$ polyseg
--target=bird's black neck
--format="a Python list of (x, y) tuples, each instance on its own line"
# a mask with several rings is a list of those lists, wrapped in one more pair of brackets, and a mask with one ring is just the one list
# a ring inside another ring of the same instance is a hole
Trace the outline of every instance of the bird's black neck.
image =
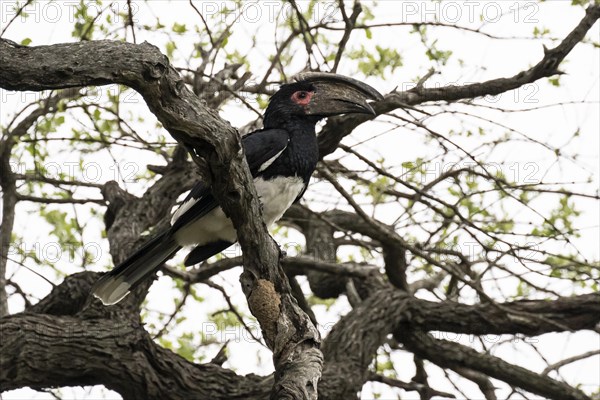
[(275, 176), (286, 173), (301, 177), (307, 184), (316, 166), (318, 159), (318, 144), (315, 131), (316, 124), (320, 118), (303, 116), (301, 117), (292, 117), (288, 116), (285, 120), (281, 121), (275, 126), (267, 124), (270, 122), (265, 116), (265, 129), (273, 128), (284, 129), (289, 133), (289, 142), (283, 154), (265, 171), (265, 175), (271, 175)]

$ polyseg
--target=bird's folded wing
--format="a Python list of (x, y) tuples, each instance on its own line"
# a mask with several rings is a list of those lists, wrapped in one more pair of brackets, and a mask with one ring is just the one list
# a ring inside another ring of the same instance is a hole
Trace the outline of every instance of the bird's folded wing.
[(253, 177), (256, 177), (261, 172), (268, 168), (287, 147), (289, 140), (289, 133), (283, 129), (267, 129), (253, 132), (243, 137), (242, 142), (244, 148), (246, 159)]
[[(247, 135), (242, 138), (242, 142), (249, 167), (252, 174), (255, 177), (267, 168), (286, 148), (289, 140), (289, 135), (287, 131), (282, 129), (268, 129), (254, 132)], [(212, 195), (209, 187), (202, 182), (198, 182), (193, 188), (183, 202), (173, 215), (171, 222), (171, 232), (175, 232), (181, 228), (201, 218), (219, 205)]]
[(201, 182), (198, 182), (193, 188), (180, 206), (174, 214), (171, 220), (172, 225), (171, 230), (172, 233), (204, 216), (219, 205), (212, 195), (208, 186)]

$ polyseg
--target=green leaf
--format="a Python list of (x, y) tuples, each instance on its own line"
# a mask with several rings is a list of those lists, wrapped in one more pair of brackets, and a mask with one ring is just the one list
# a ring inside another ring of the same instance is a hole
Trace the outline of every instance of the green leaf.
[(333, 298), (329, 299), (322, 299), (318, 297), (312, 295), (307, 298), (308, 305), (309, 304), (312, 308), (312, 306), (319, 305), (324, 305), (327, 310), (335, 303), (337, 299)]
[(240, 322), (235, 314), (228, 310), (223, 312), (219, 312), (215, 314), (210, 316), (210, 320), (215, 323), (220, 330), (222, 329), (240, 326)]
[(168, 57), (171, 58), (172, 58), (174, 51), (177, 47), (176, 43), (172, 41), (168, 41), (166, 45), (166, 52)]
[(185, 24), (174, 23), (172, 29), (175, 33), (183, 34), (184, 33), (187, 31), (187, 28)]
[(364, 74), (368, 76), (379, 76), (384, 77), (386, 70), (389, 68), (391, 72), (403, 65), (402, 58), (398, 51), (392, 48), (387, 48), (380, 46), (375, 47), (376, 52), (374, 53), (362, 46), (361, 49), (348, 52), (348, 55), (351, 59), (358, 60), (358, 69)]

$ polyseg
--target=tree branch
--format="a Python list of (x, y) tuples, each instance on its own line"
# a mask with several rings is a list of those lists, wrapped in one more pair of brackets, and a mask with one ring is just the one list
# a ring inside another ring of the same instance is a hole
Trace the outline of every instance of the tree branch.
[[(425, 88), (417, 86), (410, 90), (403, 92), (393, 92), (385, 96), (384, 100), (374, 103), (374, 109), (378, 115), (409, 105), (415, 105), (430, 101), (445, 101), (450, 102), (468, 98), (472, 98), (503, 93), (533, 82), (539, 79), (561, 73), (558, 68), (560, 64), (576, 45), (584, 39), (586, 34), (589, 30), (600, 17), (600, 5), (592, 5), (587, 8), (585, 16), (567, 37), (556, 47), (552, 49), (544, 49), (544, 56), (536, 65), (509, 78), (500, 78), (478, 83), (461, 86), (449, 86), (434, 88)], [(319, 135), (319, 146), (321, 159), (335, 151), (340, 141), (359, 125), (372, 118), (364, 115), (355, 115), (342, 118), (336, 117), (329, 119)]]
[(574, 356), (570, 357), (550, 365), (544, 369), (541, 373), (541, 375), (546, 375), (550, 372), (554, 370), (558, 370), (560, 368), (564, 366), (596, 355), (600, 355), (600, 350), (593, 350)]
[(554, 380), (490, 355), (481, 353), (467, 346), (445, 340), (437, 340), (422, 331), (410, 329), (406, 326), (397, 332), (398, 338), (413, 352), (420, 357), (428, 359), (443, 367), (464, 367), (482, 372), (488, 375), (524, 389), (528, 391), (551, 399), (564, 400), (583, 400), (590, 399), (583, 392), (568, 385)]
[(155, 47), (147, 43), (138, 45), (114, 41), (94, 41), (46, 46), (25, 47), (4, 39), (0, 39), (0, 57), (3, 61), (0, 87), (12, 90), (41, 90), (114, 83), (127, 85), (140, 93), (153, 113), (173, 137), (185, 145), (212, 185), (213, 193), (235, 226), (243, 252), (245, 270), (241, 279), (250, 309), (259, 321), (267, 343), (274, 353), (274, 361), (277, 372), (273, 395), (277, 397), (304, 398), (316, 398), (316, 389), (320, 374), (322, 359), (318, 348), (319, 334), (308, 317), (297, 305), (290, 291), (288, 280), (279, 263), (279, 250), (268, 233), (263, 221), (260, 206), (237, 132), (219, 117), (216, 111), (206, 108), (199, 98), (188, 89), (183, 80), (164, 55)]
[(390, 386), (400, 388), (406, 391), (416, 391), (423, 396), (428, 399), (434, 396), (438, 396), (448, 398), (456, 398), (453, 394), (448, 393), (439, 391), (432, 388), (424, 384), (412, 381), (410, 382), (404, 382), (397, 379), (390, 378), (379, 374), (371, 373), (369, 376), (369, 380), (386, 384)]
[(239, 376), (231, 371), (212, 364), (194, 364), (154, 343), (142, 326), (131, 321), (100, 319), (83, 319), (76, 317), (26, 313), (9, 316), (0, 320), (0, 330), (2, 337), (0, 344), (0, 392), (27, 386), (36, 389), (59, 386), (103, 385), (118, 392), (126, 399), (138, 399), (195, 398), (230, 399), (234, 398), (263, 399), (267, 397), (272, 383), (272, 379), (257, 379), (255, 375)]
[[(55, 111), (58, 104), (61, 100), (80, 96), (79, 90), (67, 90), (46, 99), (36, 108), (11, 129), (11, 123), (7, 128), (7, 130), (0, 141), (0, 188), (2, 192), (2, 207), (0, 227), (0, 318), (8, 314), (8, 306), (6, 292), (6, 276), (7, 256), (13, 230), (15, 214), (14, 210), (19, 197), (16, 186), (16, 174), (11, 171), (10, 158), (12, 150), (17, 143), (20, 137), (26, 135), (28, 131), (35, 123), (42, 116)], [(17, 14), (21, 12), (21, 8)]]
[[(377, 350), (388, 334), (400, 330), (406, 330), (406, 326), (423, 331), (431, 330), (480, 335), (489, 334), (513, 334), (538, 335), (559, 330), (557, 323), (573, 330), (592, 329), (600, 322), (600, 294), (591, 294), (560, 299), (552, 301), (520, 301), (503, 303), (501, 308), (493, 304), (468, 305), (447, 301), (437, 303), (411, 297), (404, 292), (389, 286), (375, 291), (357, 307), (340, 319), (323, 342), (325, 365), (321, 387), (327, 399), (350, 398), (351, 394), (359, 390), (368, 378), (368, 367)], [(479, 364), (446, 364), (448, 368), (464, 367), (489, 374), (496, 370), (482, 370)], [(516, 385), (536, 393), (546, 393), (534, 390), (520, 379)], [(532, 318), (524, 318), (524, 313), (530, 314)], [(438, 361), (429, 357), (428, 351), (423, 357)], [(444, 351), (438, 348), (434, 353)], [(539, 376), (526, 370), (532, 376)], [(418, 347), (414, 352), (420, 354)]]
[[(98, 277), (97, 273), (85, 272), (69, 276), (44, 299), (27, 309), (26, 313), (1, 319), (2, 345), (0, 352), (3, 365), (17, 365), (22, 381), (33, 387), (42, 387), (48, 383), (40, 380), (48, 379), (54, 385), (104, 384), (122, 393), (119, 385), (133, 382), (149, 389), (140, 389), (140, 397), (129, 396), (133, 398), (165, 398), (166, 393), (199, 393), (191, 382), (201, 382), (204, 377), (198, 376), (204, 369), (178, 357), (167, 350), (151, 348), (141, 327), (136, 308), (100, 307), (98, 314), (89, 313), (88, 295), (92, 285)], [(502, 309), (516, 309), (520, 314), (516, 318), (506, 315), (490, 304), (473, 306), (449, 302), (435, 303), (411, 297), (390, 286), (372, 294), (339, 322), (325, 340), (324, 350), (326, 358), (324, 377), (319, 389), (320, 399), (350, 398), (344, 394), (355, 393), (369, 378), (368, 367), (377, 350), (387, 335), (405, 324), (424, 330), (437, 330), (461, 333), (483, 334), (520, 333), (534, 335), (557, 330), (556, 324), (539, 325), (536, 320), (526, 321), (521, 315), (523, 311), (549, 319), (555, 319), (574, 330), (593, 329), (600, 320), (600, 295), (594, 294), (566, 298), (553, 301), (521, 301), (503, 304)], [(84, 368), (65, 369), (65, 381), (45, 376), (37, 369), (42, 367), (29, 355), (41, 350), (20, 351), (18, 346), (5, 343), (5, 338), (12, 338), (13, 333), (26, 344), (42, 340), (45, 345), (45, 354), (69, 337), (69, 346), (64, 347), (66, 351), (84, 352), (68, 356), (76, 361), (89, 359), (87, 351), (94, 353), (92, 368), (107, 368), (111, 371), (98, 372), (97, 381), (89, 382)], [(142, 343), (143, 353), (158, 357), (167, 357), (165, 363), (175, 363), (176, 368), (155, 371), (163, 363), (147, 358), (151, 373), (148, 378), (128, 376), (129, 370), (122, 376), (112, 376), (122, 365), (114, 360), (122, 359), (125, 367), (129, 356), (121, 357), (120, 352), (131, 352), (131, 348), (141, 349), (136, 343)], [(2, 368), (0, 372), (0, 387), (3, 391), (18, 387), (8, 369)], [(39, 326), (49, 333), (38, 339), (39, 331), (27, 331), (27, 325), (39, 317)], [(269, 389), (256, 384), (249, 386), (244, 398), (253, 398), (254, 389), (265, 396)], [(223, 371), (228, 381), (221, 384), (233, 386), (232, 391), (239, 390), (247, 383), (235, 383), (235, 376)], [(90, 340), (93, 345), (109, 349), (100, 353), (85, 349), (84, 343)], [(11, 329), (22, 323), (26, 331), (17, 334)], [(184, 370), (192, 373), (190, 380), (178, 380), (183, 376)], [(116, 336), (124, 340), (122, 348), (115, 345)], [(154, 376), (162, 376), (149, 384), (143, 380)], [(228, 394), (217, 391), (216, 398), (227, 398)], [(129, 336), (133, 327), (141, 331)], [(121, 325), (125, 327), (126, 333), (120, 330)], [(457, 323), (462, 318), (465, 323)]]

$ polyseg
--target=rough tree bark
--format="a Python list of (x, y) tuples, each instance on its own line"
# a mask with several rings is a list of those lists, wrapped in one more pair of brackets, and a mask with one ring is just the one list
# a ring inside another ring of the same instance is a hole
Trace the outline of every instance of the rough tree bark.
[[(279, 263), (280, 253), (265, 227), (237, 132), (189, 90), (178, 73), (156, 47), (146, 43), (139, 45), (110, 41), (87, 42), (34, 47), (24, 47), (3, 39), (0, 42), (0, 53), (3, 61), (0, 87), (11, 90), (43, 90), (117, 83), (129, 86), (140, 93), (153, 113), (174, 138), (186, 146), (205, 173), (205, 178), (212, 184), (213, 193), (236, 227), (244, 255), (245, 272), (242, 276), (242, 287), (247, 297), (249, 306), (261, 325), (266, 342), (273, 351), (277, 375), (272, 396), (278, 398), (316, 398), (323, 356), (318, 349), (319, 335), (309, 318), (299, 307), (291, 294), (288, 281)], [(119, 237), (113, 244), (133, 242)], [(113, 231), (120, 228), (115, 224)], [(117, 255), (122, 252), (116, 248)]]
[[(460, 333), (537, 335), (548, 332), (600, 328), (600, 296), (595, 294), (548, 301), (531, 301), (471, 306), (449, 302), (432, 303), (419, 299), (354, 267), (335, 266), (330, 256), (313, 262), (316, 272), (338, 271), (369, 283), (360, 303), (339, 321), (323, 343), (323, 356), (319, 350), (319, 335), (306, 314), (297, 306), (282, 268), (280, 254), (265, 227), (236, 131), (208, 108), (187, 87), (164, 55), (151, 45), (104, 41), (25, 47), (0, 38), (0, 87), (11, 90), (41, 90), (118, 83), (137, 89), (161, 123), (191, 153), (227, 214), (231, 217), (239, 233), (245, 271), (241, 281), (251, 309), (260, 322), (267, 343), (273, 351), (276, 374), (266, 377), (240, 376), (215, 364), (196, 365), (155, 344), (140, 324), (139, 307), (150, 282), (116, 307), (105, 308), (89, 298), (89, 289), (98, 274), (88, 272), (69, 276), (49, 296), (23, 313), (0, 318), (0, 391), (18, 388), (102, 384), (121, 393), (125, 398), (144, 399), (205, 397), (218, 399), (315, 398), (323, 364), (323, 377), (317, 390), (321, 399), (351, 398), (371, 376), (368, 369), (378, 348), (393, 334), (395, 339), (423, 358), (473, 376), (472, 370), (480, 370), (497, 379), (513, 381), (530, 392), (556, 399), (586, 399), (582, 392), (554, 379), (522, 370), (495, 357), (431, 338), (426, 332), (436, 330)], [(102, 190), (111, 214), (108, 235), (114, 261), (123, 259), (144, 230), (161, 222), (181, 191), (170, 190), (174, 185), (195, 180), (181, 151), (177, 162), (171, 163), (158, 182), (139, 199), (128, 194), (111, 182)], [(578, 26), (554, 49), (546, 50), (539, 64), (514, 76), (461, 87), (425, 89), (421, 84), (406, 92), (393, 92), (375, 106), (379, 115), (403, 106), (435, 101), (448, 101), (500, 93), (560, 72), (557, 67), (600, 16), (600, 6), (590, 6)], [(385, 227), (369, 222), (367, 217), (349, 213), (336, 212), (319, 215), (341, 229), (366, 234), (388, 247), (400, 246), (418, 254), (420, 249), (409, 246)], [(355, 116), (329, 119), (320, 136), (321, 159), (335, 150), (340, 141), (367, 118)], [(307, 259), (285, 260), (290, 268), (306, 273)], [(182, 278), (201, 280), (219, 270)], [(146, 215), (147, 204), (160, 211)], [(302, 212), (296, 209), (287, 214), (290, 219)], [(62, 363), (63, 356), (73, 361), (70, 367)], [(10, 189), (10, 175), (1, 181)], [(399, 276), (400, 287), (405, 286), (405, 277)]]

